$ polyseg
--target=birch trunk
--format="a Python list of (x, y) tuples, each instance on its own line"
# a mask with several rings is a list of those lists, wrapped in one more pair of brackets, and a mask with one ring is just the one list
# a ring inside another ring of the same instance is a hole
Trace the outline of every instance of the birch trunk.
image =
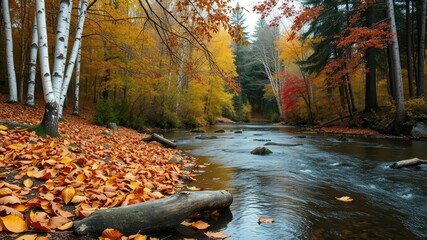
[(46, 23), (45, 2), (44, 0), (36, 0), (37, 23), (38, 27), (39, 47), (39, 57), (43, 90), (45, 102), (46, 103), (44, 116), (40, 126), (45, 131), (47, 135), (54, 136), (59, 136), (58, 129), (58, 103), (53, 92), (52, 81), (50, 71), (49, 61), (48, 44), (48, 39)]
[[(399, 49), (399, 45), (398, 43), (397, 34), (393, 34), (393, 41), (391, 45), (391, 52), (392, 64), (391, 69), (394, 76), (394, 80), (393, 84), (395, 87), (396, 92), (395, 93), (396, 116), (395, 121), (395, 130), (399, 130), (399, 126), (401, 125), (403, 121), (405, 116), (404, 103), (402, 76)], [(388, 17), (390, 25), (390, 32), (397, 33), (395, 18), (393, 0), (386, 0), (387, 17)]]
[(67, 34), (67, 22), (69, 22), (68, 16), (69, 14), (69, 10), (71, 7), (69, 0), (61, 0), (60, 3), (59, 13), (57, 25), (56, 38), (55, 50), (54, 57), (55, 57), (54, 61), (53, 74), (52, 81), (54, 94), (56, 99), (59, 100), (60, 96), (61, 89), (64, 76), (64, 69), (66, 58), (66, 40), (68, 39)]
[(33, 27), (32, 36), (32, 40), (30, 52), (29, 71), (28, 81), (27, 86), (27, 94), (26, 105), (29, 106), (34, 107), (35, 105), (34, 99), (35, 99), (35, 90), (36, 68), (37, 61), (38, 45), (38, 35), (37, 30), (38, 32), (37, 23), (37, 13), (35, 13)]
[(77, 61), (76, 70), (75, 82), (74, 97), (74, 104), (73, 115), (79, 115), (79, 93), (80, 77), (80, 73), (81, 55), (81, 42), (80, 44)]
[(59, 117), (62, 117), (62, 113), (68, 88), (72, 75), (77, 57), (77, 56), (79, 52), (83, 30), (88, 3), (88, 0), (80, 0), (82, 1), (80, 6), (81, 6), (80, 13), (78, 20), (78, 24), (74, 41), (73, 49), (72, 50), (67, 68), (65, 74), (65, 76), (61, 89), (59, 104), (60, 109), (59, 110)]
[(8, 77), (9, 91), (9, 95), (8, 102), (13, 102), (13, 103), (18, 101), (17, 90), (17, 85), (15, 69), (14, 65), (13, 46), (12, 29), (9, 10), (9, 4), (8, 0), (2, 0), (2, 4), (3, 16), (5, 26), (6, 48), (7, 67)]

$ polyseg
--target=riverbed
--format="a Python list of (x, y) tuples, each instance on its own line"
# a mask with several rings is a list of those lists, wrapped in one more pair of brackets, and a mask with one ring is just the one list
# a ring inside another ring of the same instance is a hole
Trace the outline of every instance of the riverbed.
[[(233, 124), (207, 127), (205, 133), (193, 133), (182, 130), (164, 133), (166, 137), (175, 141), (180, 149), (191, 151), (192, 155), (198, 158), (202, 167), (196, 182), (190, 184), (203, 189), (210, 190), (225, 189), (232, 193), (234, 200), (229, 212), (221, 213), (218, 219), (210, 221), (211, 227), (206, 231), (221, 231), (230, 235), (229, 239), (427, 239), (427, 166), (408, 169), (392, 169), (388, 166), (396, 161), (415, 157), (427, 159), (427, 142), (401, 139), (382, 139), (362, 137), (348, 137), (341, 139), (337, 136), (303, 135), (294, 127), (266, 125), (243, 125)], [(267, 156), (251, 155), (250, 151), (269, 142), (288, 144), (293, 146), (267, 146), (273, 153)], [(349, 203), (338, 201), (335, 197), (350, 196), (354, 200)], [(274, 219), (273, 223), (257, 223), (260, 216)], [(183, 229), (183, 236), (203, 238), (199, 233), (188, 233)], [(214, 136), (215, 139), (197, 139), (199, 135)], [(221, 129), (224, 133), (214, 133)]]

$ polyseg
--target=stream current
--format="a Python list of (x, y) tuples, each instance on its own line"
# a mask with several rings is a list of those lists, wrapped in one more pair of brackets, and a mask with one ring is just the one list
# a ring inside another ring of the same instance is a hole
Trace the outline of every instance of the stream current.
[[(211, 226), (206, 231), (221, 231), (230, 235), (230, 239), (427, 239), (427, 165), (409, 169), (392, 169), (388, 166), (396, 161), (416, 157), (427, 160), (427, 142), (410, 140), (394, 139), (359, 138), (347, 137), (345, 142), (337, 136), (303, 135), (291, 127), (267, 125), (219, 125), (206, 128), (205, 136), (216, 136), (218, 139), (196, 139), (201, 133), (191, 133), (187, 131), (176, 131), (164, 133), (165, 137), (175, 140), (181, 150), (191, 150), (191, 154), (199, 159), (199, 163), (207, 165), (191, 185), (208, 190), (228, 190), (235, 198), (229, 212), (221, 213), (218, 219), (210, 222)], [(266, 146), (274, 153), (264, 156), (249, 154), (256, 147), (263, 146), (268, 142), (291, 144), (302, 144), (295, 146)], [(183, 237), (204, 238), (202, 233), (182, 228), (178, 230)], [(349, 203), (339, 202), (335, 197), (348, 196), (353, 197), (354, 201)], [(274, 223), (257, 223), (260, 216), (274, 219)], [(222, 128), (225, 133), (213, 133)], [(242, 133), (234, 132), (242, 129)]]

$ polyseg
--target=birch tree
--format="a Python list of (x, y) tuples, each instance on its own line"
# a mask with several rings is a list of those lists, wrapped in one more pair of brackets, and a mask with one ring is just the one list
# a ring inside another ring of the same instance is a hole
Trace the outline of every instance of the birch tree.
[[(391, 56), (392, 60), (392, 64), (391, 69), (393, 71), (394, 81), (393, 85), (394, 85), (396, 91), (395, 102), (396, 110), (395, 125), (396, 131), (402, 123), (404, 119), (405, 115), (404, 104), (403, 87), (402, 78), (401, 66), (398, 41), (397, 34), (393, 34), (393, 41), (391, 45), (392, 52)], [(395, 18), (393, 0), (386, 0), (386, 6), (387, 16), (389, 20), (390, 28), (390, 32), (395, 33), (397, 32)]]
[(12, 28), (11, 24), (9, 4), (8, 0), (2, 0), (2, 4), (3, 16), (5, 26), (6, 50), (7, 66), (9, 90), (9, 95), (8, 102), (9, 102), (13, 103), (18, 101), (17, 87), (16, 74), (14, 64), (13, 47)]
[(37, 60), (38, 46), (38, 38), (37, 17), (37, 13), (35, 13), (34, 18), (33, 29), (32, 34), (32, 38), (30, 52), (29, 70), (29, 74), (27, 84), (27, 97), (25, 105), (33, 107), (35, 106), (34, 98), (35, 99), (35, 91), (36, 69)]

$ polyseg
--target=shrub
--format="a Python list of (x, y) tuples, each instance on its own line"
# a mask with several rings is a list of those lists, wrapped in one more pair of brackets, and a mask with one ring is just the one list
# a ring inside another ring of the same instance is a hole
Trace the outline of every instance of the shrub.
[(415, 98), (417, 99), (413, 99), (405, 101), (406, 119), (405, 125), (409, 125), (411, 126), (418, 122), (427, 121), (427, 102), (425, 99), (421, 98)]
[(110, 122), (115, 122), (116, 124), (118, 120), (117, 118), (118, 114), (115, 111), (111, 103), (107, 101), (101, 101), (97, 103), (94, 116), (93, 117), (93, 122), (98, 125), (105, 126)]

